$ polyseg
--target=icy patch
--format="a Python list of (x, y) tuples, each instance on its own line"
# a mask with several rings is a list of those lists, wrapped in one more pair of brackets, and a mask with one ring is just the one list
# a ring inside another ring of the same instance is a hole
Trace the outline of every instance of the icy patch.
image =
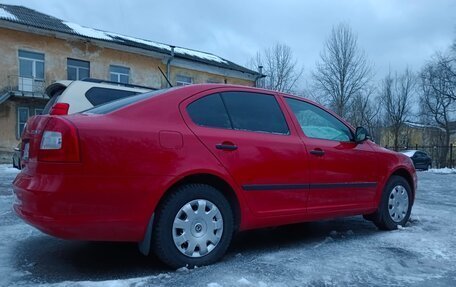
[(326, 237), (326, 239), (322, 242), (314, 246), (314, 248), (318, 248), (325, 244), (333, 242), (335, 240), (331, 237)]
[(248, 280), (246, 278), (242, 277), (242, 278), (238, 280), (238, 283), (241, 285), (251, 285), (252, 283)]
[(177, 47), (174, 49), (175, 53), (188, 55), (191, 56), (199, 58), (208, 60), (227, 64), (227, 61), (226, 61), (219, 57), (212, 54), (202, 52), (188, 49)]
[(444, 167), (446, 168), (434, 169), (430, 169), (426, 172), (429, 172), (439, 174), (452, 174), (456, 173), (456, 168), (450, 168)]
[(0, 18), (5, 19), (16, 21), (18, 21), (18, 18), (14, 15), (2, 8), (0, 8)]
[(210, 282), (212, 283), (208, 283), (207, 286), (208, 287), (222, 287), (222, 285), (219, 285), (221, 284), (214, 282)]
[(98, 30), (92, 28), (84, 27), (78, 24), (69, 22), (62, 22), (76, 33), (82, 36), (90, 37), (91, 38), (107, 40), (111, 41), (114, 39), (105, 33), (105, 32)]
[(182, 267), (176, 270), (178, 272), (189, 272), (190, 270), (186, 267)]

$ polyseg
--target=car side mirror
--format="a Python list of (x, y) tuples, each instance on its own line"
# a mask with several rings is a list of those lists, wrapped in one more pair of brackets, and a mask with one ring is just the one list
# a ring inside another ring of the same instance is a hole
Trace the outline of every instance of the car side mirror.
[(363, 127), (357, 127), (355, 133), (355, 142), (357, 143), (361, 143), (371, 138), (367, 130)]

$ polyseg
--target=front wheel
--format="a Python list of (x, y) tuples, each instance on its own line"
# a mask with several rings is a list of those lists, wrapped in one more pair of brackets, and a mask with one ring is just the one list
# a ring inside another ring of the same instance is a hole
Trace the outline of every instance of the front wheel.
[(233, 232), (233, 215), (229, 203), (220, 191), (211, 186), (203, 184), (189, 184), (180, 187), (164, 200), (157, 211), (157, 218), (154, 225), (152, 246), (156, 254), (163, 262), (172, 267), (177, 268), (185, 266), (191, 267), (211, 264), (219, 260), (225, 253), (230, 243)]
[(382, 230), (396, 230), (399, 225), (404, 226), (408, 220), (410, 216), (412, 205), (412, 192), (409, 184), (403, 177), (397, 176), (392, 176), (384, 188), (380, 204), (377, 212), (372, 215), (372, 220), (377, 227)]

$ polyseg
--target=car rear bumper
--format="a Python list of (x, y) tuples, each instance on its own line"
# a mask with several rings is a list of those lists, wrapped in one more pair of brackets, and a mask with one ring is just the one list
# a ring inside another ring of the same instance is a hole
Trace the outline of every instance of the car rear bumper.
[(96, 178), (84, 175), (38, 174), (31, 176), (21, 171), (13, 183), (13, 190), (16, 198), (13, 204), (13, 208), (19, 217), (29, 224), (46, 233), (53, 236), (66, 239), (108, 241), (125, 241), (138, 242), (142, 240), (149, 219), (158, 201), (160, 193), (141, 189), (142, 183), (148, 181), (143, 178), (120, 177), (114, 178)]

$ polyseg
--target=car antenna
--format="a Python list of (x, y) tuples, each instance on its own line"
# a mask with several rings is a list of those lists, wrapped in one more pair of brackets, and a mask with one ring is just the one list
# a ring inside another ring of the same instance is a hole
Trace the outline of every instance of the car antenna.
[(170, 87), (174, 87), (173, 86), (167, 77), (159, 66), (158, 67), (158, 68), (161, 73), (166, 80), (170, 86)]

